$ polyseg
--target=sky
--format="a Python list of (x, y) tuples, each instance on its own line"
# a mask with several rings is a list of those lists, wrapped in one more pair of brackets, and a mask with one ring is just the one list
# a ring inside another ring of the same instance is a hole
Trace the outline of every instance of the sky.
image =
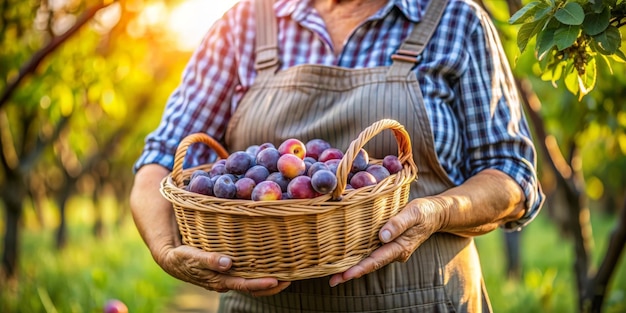
[(188, 0), (183, 2), (169, 14), (168, 26), (173, 32), (177, 34), (179, 49), (191, 50), (197, 46), (206, 32), (214, 22), (218, 19), (239, 0)]

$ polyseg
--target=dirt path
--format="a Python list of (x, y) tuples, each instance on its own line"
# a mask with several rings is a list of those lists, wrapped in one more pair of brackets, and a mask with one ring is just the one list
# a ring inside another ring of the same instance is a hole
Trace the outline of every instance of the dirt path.
[(177, 294), (163, 312), (164, 313), (216, 313), (219, 302), (219, 293), (209, 291), (191, 284), (182, 284)]

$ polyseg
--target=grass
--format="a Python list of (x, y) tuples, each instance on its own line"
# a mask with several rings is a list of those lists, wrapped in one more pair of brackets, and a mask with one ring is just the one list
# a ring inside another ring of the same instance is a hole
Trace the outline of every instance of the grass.
[(23, 231), (21, 241), (21, 257), (18, 283), (0, 291), (0, 307), (2, 312), (101, 312), (106, 301), (110, 299), (119, 299), (127, 305), (130, 312), (157, 312), (165, 305), (179, 283), (165, 273), (155, 264), (131, 222), (110, 230), (110, 234), (99, 240), (90, 235), (90, 231), (84, 227), (72, 228), (71, 234), (72, 242), (67, 248), (61, 251), (54, 249), (52, 232), (46, 231)]
[[(54, 249), (53, 232), (47, 229), (40, 229), (28, 223), (28, 217), (22, 230), (19, 280), (18, 284), (0, 288), (0, 311), (9, 313), (30, 312), (102, 312), (102, 307), (107, 299), (118, 299), (126, 303), (130, 312), (161, 312), (176, 293), (178, 287), (182, 284), (165, 273), (156, 265), (129, 218), (120, 227), (108, 222), (108, 230), (103, 239), (97, 239), (92, 236), (89, 227), (92, 221), (91, 217), (77, 209), (72, 216), (70, 232), (70, 243), (67, 248), (61, 251)], [(505, 268), (503, 232), (496, 231), (476, 238), (488, 291), (495, 312), (577, 312), (575, 282), (572, 273), (574, 255), (571, 242), (561, 237), (552, 223), (544, 216), (540, 216), (522, 232), (522, 256), (523, 274), (520, 280), (507, 279)], [(606, 301), (604, 313), (626, 312), (626, 260), (622, 258), (612, 281)], [(606, 248), (606, 240), (615, 223), (615, 218), (592, 213), (595, 245), (593, 257), (597, 265)]]
[[(574, 252), (572, 242), (559, 235), (554, 225), (544, 216), (540, 216), (522, 231), (522, 276), (520, 280), (507, 279), (504, 255), (504, 234), (499, 230), (477, 238), (476, 240), (479, 251), (488, 292), (495, 312), (577, 312), (576, 282), (573, 273)], [(626, 260), (622, 257), (614, 274), (605, 303), (603, 312), (609, 313), (626, 312)], [(593, 257), (597, 266), (606, 249), (609, 232), (614, 228), (615, 218), (592, 213), (592, 221), (595, 246), (593, 251)]]

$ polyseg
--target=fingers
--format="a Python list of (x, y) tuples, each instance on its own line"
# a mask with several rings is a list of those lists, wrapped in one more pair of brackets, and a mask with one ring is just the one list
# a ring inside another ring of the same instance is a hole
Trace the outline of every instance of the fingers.
[(172, 251), (176, 254), (174, 258), (183, 260), (194, 266), (208, 269), (219, 272), (226, 272), (232, 265), (232, 260), (228, 257), (224, 255), (216, 253), (208, 252), (186, 245), (180, 245)]
[[(231, 290), (235, 290), (252, 294), (257, 293), (261, 294), (266, 291), (270, 290), (274, 291), (280, 286), (278, 280), (273, 278), (262, 278), (248, 279), (221, 274), (215, 275), (215, 282), (213, 282), (222, 288), (212, 289), (221, 292)], [(284, 286), (285, 289), (288, 286)], [(275, 292), (279, 292), (279, 290)]]
[(391, 242), (377, 249), (364, 259), (344, 272), (333, 275), (329, 282), (330, 286), (333, 287), (341, 283), (354, 279), (359, 278), (366, 274), (373, 272), (395, 261), (399, 255), (401, 255), (405, 248), (396, 242)]
[(437, 223), (432, 221), (437, 221), (438, 209), (425, 199), (416, 199), (407, 205), (402, 211), (392, 218), (383, 226), (379, 232), (379, 237), (383, 245), (366, 258), (344, 272), (332, 276), (329, 282), (331, 287), (349, 280), (357, 278), (377, 270), (395, 261), (406, 262), (417, 248), (433, 234), (438, 227)]
[(168, 273), (177, 278), (202, 287), (209, 290), (220, 292), (225, 292), (229, 290), (236, 290), (249, 293), (268, 294), (276, 293), (287, 287), (289, 284), (279, 284), (278, 280), (274, 278), (245, 279), (240, 277), (234, 277), (224, 273), (232, 266), (232, 260), (226, 256), (221, 254), (208, 252), (189, 246), (183, 245), (172, 249), (167, 252), (165, 257), (160, 259), (160, 264)]
[(405, 231), (418, 224), (419, 215), (418, 211), (417, 206), (411, 203), (396, 215), (390, 218), (385, 225), (384, 224), (379, 233), (379, 238), (383, 243), (387, 243), (395, 240), (398, 236), (402, 235)]
[(279, 293), (285, 289), (289, 286), (290, 286), (291, 282), (280, 281), (276, 287), (268, 289), (256, 291), (251, 291), (250, 294), (256, 297), (267, 296), (269, 296), (274, 295)]

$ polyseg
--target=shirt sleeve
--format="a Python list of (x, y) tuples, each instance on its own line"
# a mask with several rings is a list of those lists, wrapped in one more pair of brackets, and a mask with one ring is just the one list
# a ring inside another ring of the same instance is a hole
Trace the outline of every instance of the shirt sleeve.
[[(148, 164), (159, 164), (171, 170), (173, 166), (175, 153), (178, 145), (185, 136), (198, 132), (204, 132), (219, 141), (223, 137), (231, 112), (231, 102), (237, 82), (236, 59), (230, 29), (230, 23), (226, 15), (212, 26), (188, 62), (183, 72), (182, 81), (170, 96), (166, 104), (160, 123), (157, 128), (146, 136), (144, 149), (132, 168), (135, 172), (142, 166)], [(184, 164), (184, 168), (209, 162), (215, 158), (215, 153), (203, 144), (194, 144), (193, 148), (189, 150)]]
[(460, 78), (456, 92), (459, 96), (456, 105), (459, 120), (462, 128), (466, 154), (468, 158), (465, 163), (465, 176), (469, 177), (487, 168), (497, 169), (507, 174), (517, 182), (526, 196), (526, 210), (522, 218), (501, 226), (506, 230), (518, 230), (527, 225), (539, 212), (545, 197), (542, 192), (536, 173), (536, 153), (507, 59), (495, 30), (488, 17), (479, 15), (479, 21), (475, 25), (474, 31), (468, 36), (465, 45), (469, 58), (469, 65), (466, 72)]

